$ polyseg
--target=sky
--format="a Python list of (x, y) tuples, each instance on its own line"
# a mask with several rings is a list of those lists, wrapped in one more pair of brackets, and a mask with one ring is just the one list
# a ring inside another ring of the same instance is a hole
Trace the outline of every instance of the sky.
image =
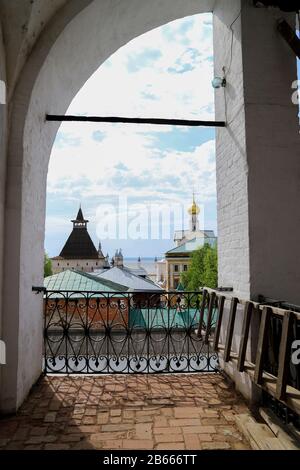
[[(187, 228), (188, 218), (187, 209), (191, 204), (193, 190), (197, 202), (201, 208), (200, 221), (201, 228), (216, 230), (215, 132), (213, 128), (189, 128), (185, 127), (121, 124), (85, 123), (61, 123), (51, 154), (48, 173), (45, 249), (51, 257), (58, 255), (72, 228), (71, 220), (76, 216), (80, 203), (85, 217), (89, 220), (88, 230), (95, 244), (101, 239), (103, 252), (112, 256), (117, 248), (122, 248), (125, 257), (149, 257), (160, 256), (173, 246), (173, 229)], [(214, 120), (214, 96), (211, 84), (213, 73), (212, 14), (201, 14), (174, 21), (138, 37), (122, 47), (100, 66), (74, 98), (66, 114), (138, 117), (155, 117)]]

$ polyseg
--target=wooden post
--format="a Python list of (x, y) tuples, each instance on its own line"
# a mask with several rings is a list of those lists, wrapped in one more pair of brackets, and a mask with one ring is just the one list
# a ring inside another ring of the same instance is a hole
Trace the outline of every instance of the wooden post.
[(300, 59), (300, 40), (297, 35), (293, 28), (292, 28), (286, 20), (282, 19), (280, 20), (279, 20), (277, 24), (277, 28), (280, 33), (289, 45), (290, 47), (298, 58)]
[(234, 330), (234, 326), (235, 322), (236, 312), (238, 301), (237, 297), (233, 297), (231, 301), (231, 304), (229, 318), (227, 329), (226, 344), (225, 343), (224, 357), (224, 361), (227, 362), (230, 360), (231, 349)]
[(249, 302), (247, 302), (245, 306), (244, 312), (244, 316), (242, 330), (240, 346), (239, 350), (238, 363), (237, 368), (239, 372), (243, 372), (244, 370), (244, 366), (246, 354), (248, 339), (251, 320), (252, 316), (253, 308), (253, 303)]
[(279, 360), (277, 380), (276, 389), (276, 398), (279, 400), (284, 400), (286, 395), (286, 389), (290, 362), (291, 356), (290, 357), (292, 338), (293, 314), (289, 311), (285, 312), (283, 319), (281, 339), (279, 354)]
[(269, 307), (264, 307), (262, 313), (260, 325), (258, 342), (256, 358), (256, 363), (254, 377), (254, 382), (258, 385), (260, 385), (262, 381), (263, 368), (264, 362), (264, 358), (267, 344), (267, 340), (268, 328), (270, 324), (270, 320), (272, 313), (272, 309)]
[(198, 330), (197, 335), (200, 338), (202, 335), (202, 327), (205, 310), (208, 294), (207, 290), (204, 289), (203, 291), (202, 298), (202, 302), (200, 310), (200, 314)]
[(210, 296), (209, 306), (208, 310), (207, 321), (205, 336), (205, 344), (208, 344), (209, 342), (210, 329), (212, 318), (213, 309), (215, 304), (216, 297), (216, 293), (214, 292), (212, 292)]
[(218, 316), (217, 323), (214, 336), (213, 346), (213, 350), (216, 351), (218, 350), (219, 341), (221, 329), (223, 314), (225, 300), (225, 296), (222, 296), (218, 297)]

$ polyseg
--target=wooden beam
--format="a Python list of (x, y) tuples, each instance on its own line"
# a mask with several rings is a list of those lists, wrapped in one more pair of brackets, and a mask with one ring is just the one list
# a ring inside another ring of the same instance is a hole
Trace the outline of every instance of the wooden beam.
[(264, 358), (266, 350), (267, 342), (268, 329), (270, 324), (270, 320), (272, 313), (271, 307), (264, 307), (262, 314), (260, 325), (258, 342), (256, 358), (256, 364), (254, 378), (254, 382), (258, 385), (260, 385), (262, 381), (263, 368), (264, 364)]
[(227, 333), (225, 346), (224, 355), (224, 360), (225, 362), (229, 362), (230, 358), (232, 342), (234, 330), (235, 321), (237, 305), (239, 300), (235, 297), (233, 297), (231, 301), (231, 305), (230, 309), (229, 318), (227, 329)]
[(200, 338), (202, 335), (202, 328), (204, 316), (206, 306), (208, 297), (208, 293), (207, 290), (204, 289), (202, 295), (202, 301), (200, 311), (199, 323), (197, 335)]
[(284, 316), (282, 324), (282, 329), (280, 345), (279, 356), (279, 361), (277, 378), (276, 391), (276, 398), (279, 400), (284, 400), (286, 395), (286, 389), (290, 362), (291, 358), (292, 334), (293, 319), (294, 319), (292, 312), (287, 311)]
[(219, 297), (218, 298), (218, 316), (217, 323), (214, 336), (213, 345), (213, 350), (216, 351), (218, 350), (220, 335), (222, 322), (225, 299), (225, 296), (221, 296)]
[(204, 339), (205, 344), (208, 344), (209, 340), (209, 337), (211, 329), (211, 325), (213, 309), (215, 305), (216, 295), (215, 293), (212, 293), (210, 296), (208, 311), (207, 318), (207, 322), (205, 336), (205, 341)]
[[(285, 399), (280, 401), (290, 408), (300, 415), (300, 391), (288, 385), (287, 386), (286, 395)], [(271, 396), (276, 397), (276, 390), (277, 378), (271, 374), (264, 372), (262, 374), (262, 380), (259, 386), (270, 394)], [(245, 363), (245, 373), (247, 373), (252, 381), (254, 381), (255, 369), (255, 364), (246, 360)], [(230, 357), (230, 361), (235, 364), (237, 363), (238, 359), (238, 355), (232, 352)], [(219, 346), (219, 350), (224, 351), (225, 346), (221, 344)]]
[(241, 339), (239, 351), (239, 356), (237, 368), (239, 372), (243, 372), (244, 370), (244, 366), (246, 354), (248, 339), (251, 321), (253, 309), (253, 303), (251, 302), (247, 302), (245, 306), (244, 313), (244, 317), (242, 329)]
[(277, 24), (277, 28), (279, 32), (299, 59), (300, 59), (300, 40), (297, 35), (296, 33), (286, 20), (282, 19), (280, 20), (279, 20)]
[(132, 118), (112, 116), (105, 117), (95, 116), (87, 116), (65, 115), (52, 115), (46, 114), (46, 121), (59, 122), (99, 122), (114, 123), (137, 124), (167, 125), (177, 126), (200, 127), (226, 127), (226, 123), (223, 121), (212, 121), (196, 120), (174, 119), (152, 118)]

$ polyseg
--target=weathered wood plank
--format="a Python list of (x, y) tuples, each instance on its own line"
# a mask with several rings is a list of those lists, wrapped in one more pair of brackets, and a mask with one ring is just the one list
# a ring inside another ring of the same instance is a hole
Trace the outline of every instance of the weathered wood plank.
[(259, 385), (262, 383), (263, 364), (267, 343), (268, 329), (270, 324), (270, 320), (272, 313), (272, 309), (267, 306), (263, 308), (260, 325), (258, 342), (256, 358), (256, 364), (254, 378), (254, 382)]
[(231, 300), (231, 304), (229, 318), (227, 329), (226, 341), (225, 345), (224, 356), (224, 360), (225, 362), (229, 362), (230, 358), (231, 349), (234, 330), (234, 326), (235, 322), (236, 312), (238, 301), (239, 300), (235, 297), (234, 296)]
[(202, 331), (204, 315), (207, 302), (209, 295), (206, 289), (204, 289), (202, 295), (202, 301), (200, 309), (199, 325), (198, 327), (197, 336), (200, 337), (202, 336)]
[(291, 349), (292, 337), (293, 314), (288, 310), (283, 317), (281, 338), (279, 354), (279, 359), (277, 380), (276, 391), (276, 398), (280, 400), (285, 399), (286, 393), (286, 389), (289, 367)]
[(214, 335), (213, 344), (213, 350), (216, 351), (218, 350), (220, 335), (222, 323), (223, 313), (225, 300), (225, 296), (219, 296), (218, 299), (218, 315), (216, 327)]
[(239, 356), (237, 368), (239, 372), (243, 372), (244, 370), (244, 366), (246, 354), (248, 340), (251, 321), (253, 309), (253, 303), (251, 302), (247, 302), (245, 306), (244, 313), (244, 317), (242, 329), (241, 339), (239, 351)]
[(205, 344), (208, 344), (211, 330), (211, 325), (213, 310), (215, 305), (216, 299), (216, 293), (213, 292), (210, 296), (209, 305), (208, 309), (207, 322), (205, 334), (205, 338), (204, 340)]
[[(290, 408), (300, 415), (300, 391), (291, 386), (287, 385), (286, 397), (282, 402), (286, 404)], [(262, 382), (258, 385), (263, 389), (267, 391), (271, 396), (276, 397), (276, 391), (277, 377), (273, 376), (273, 375), (263, 371), (262, 378)], [(254, 382), (255, 368), (255, 364), (246, 360), (244, 368), (246, 373), (249, 375), (250, 379)], [(232, 362), (237, 364), (238, 358), (238, 354), (231, 353), (230, 359)], [(220, 344), (218, 349), (222, 351), (225, 349), (225, 346)]]

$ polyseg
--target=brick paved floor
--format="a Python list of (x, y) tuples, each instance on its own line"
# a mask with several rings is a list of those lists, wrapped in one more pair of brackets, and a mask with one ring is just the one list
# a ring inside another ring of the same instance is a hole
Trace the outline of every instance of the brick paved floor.
[(118, 375), (90, 377), (47, 377), (40, 380), (16, 416), (0, 419), (0, 448), (5, 449), (184, 449), (190, 450), (207, 449), (248, 449), (249, 447), (235, 426), (234, 415), (247, 412), (247, 406), (222, 376), (215, 374), (178, 375)]

